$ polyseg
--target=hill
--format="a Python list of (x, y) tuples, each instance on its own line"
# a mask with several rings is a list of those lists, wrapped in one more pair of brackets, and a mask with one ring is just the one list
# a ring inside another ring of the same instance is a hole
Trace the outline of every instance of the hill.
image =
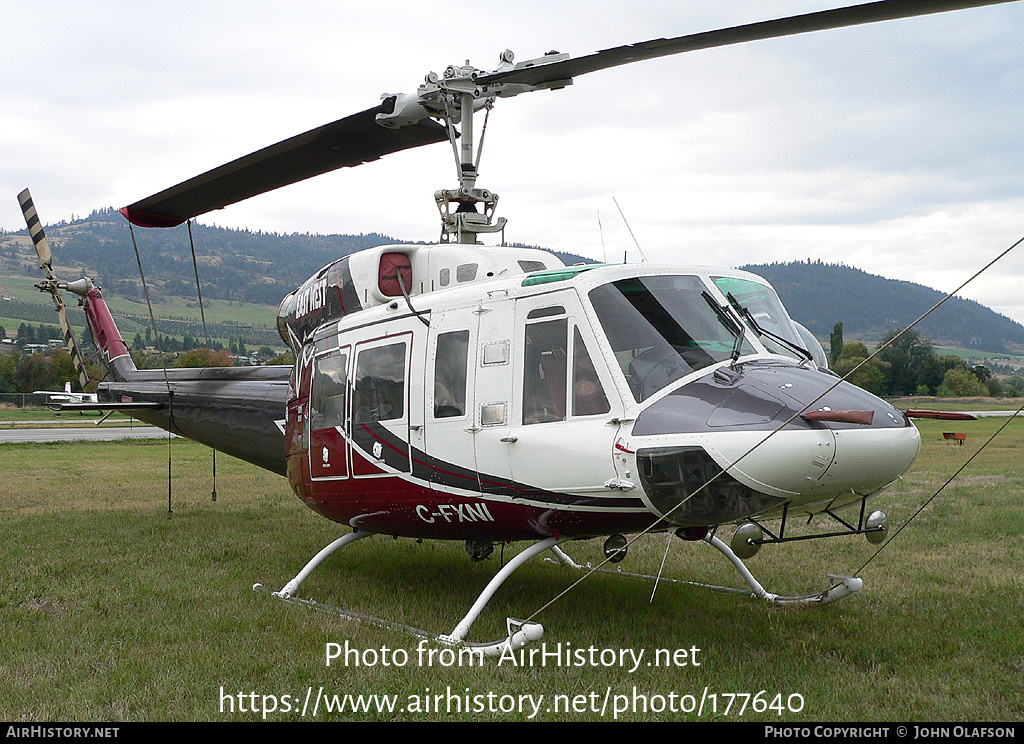
[[(314, 272), (337, 257), (393, 240), (383, 235), (339, 235), (277, 234), (227, 229), (195, 223), (192, 229), (204, 298), (274, 305)], [(54, 250), (55, 262), (62, 276), (86, 272), (113, 296), (145, 300), (127, 221), (113, 209), (97, 210), (88, 217), (45, 227)], [(157, 296), (197, 297), (188, 230), (180, 229), (134, 231), (150, 291)], [(24, 232), (0, 234), (0, 265), (5, 273), (20, 273), (34, 277), (39, 272), (35, 256)]]
[[(282, 234), (230, 229), (193, 223), (192, 232), (204, 300), (217, 299), (278, 306), (282, 298), (325, 265), (350, 253), (384, 244), (406, 242), (381, 234), (350, 235)], [(46, 226), (46, 233), (54, 249), (56, 267), (63, 277), (87, 272), (112, 296), (145, 301), (128, 223), (115, 209), (94, 210), (88, 217)], [(188, 229), (183, 228), (134, 231), (149, 289), (153, 297), (170, 296), (193, 298), (197, 296)], [(0, 232), (0, 274), (38, 277), (38, 262), (25, 230), (14, 233)], [(585, 260), (578, 256), (559, 254), (569, 264)]]
[[(360, 235), (280, 234), (229, 229), (195, 223), (192, 230), (204, 301), (263, 306), (251, 319), (235, 314), (225, 319), (231, 327), (218, 330), (215, 336), (236, 336), (244, 326), (253, 343), (263, 344), (276, 339), (272, 310), (284, 296), (327, 263), (358, 250), (401, 241), (379, 233)], [(876, 345), (888, 331), (902, 329), (944, 296), (938, 291), (908, 282), (885, 279), (848, 266), (807, 261), (740, 267), (764, 277), (773, 284), (792, 315), (820, 339), (827, 339), (835, 323), (842, 321), (846, 338)], [(60, 276), (91, 275), (113, 300), (140, 303), (118, 317), (132, 320), (135, 314), (142, 332), (149, 325), (144, 303), (145, 298), (127, 222), (114, 209), (102, 209), (88, 216), (47, 226)], [(198, 335), (195, 280), (188, 229), (134, 231), (152, 300), (165, 306), (157, 311), (161, 333)], [(1024, 351), (1024, 327), (974, 301), (954, 298), (918, 326), (918, 333), (935, 344), (977, 352), (1010, 353)], [(26, 231), (0, 233), (0, 279), (19, 276), (38, 281), (40, 269)], [(0, 307), (0, 316), (38, 323), (53, 317), (45, 297), (18, 297)], [(587, 261), (578, 255), (555, 253), (569, 265)]]
[[(889, 332), (903, 329), (943, 298), (943, 293), (911, 282), (887, 279), (845, 265), (806, 261), (739, 267), (765, 278), (773, 285), (792, 316), (804, 325), (819, 339), (827, 339), (835, 323), (842, 321), (846, 340), (854, 338), (875, 346)], [(947, 346), (971, 351), (997, 353), (1020, 353), (1024, 348), (1024, 326), (972, 300), (953, 297), (915, 327), (919, 334), (939, 346)]]

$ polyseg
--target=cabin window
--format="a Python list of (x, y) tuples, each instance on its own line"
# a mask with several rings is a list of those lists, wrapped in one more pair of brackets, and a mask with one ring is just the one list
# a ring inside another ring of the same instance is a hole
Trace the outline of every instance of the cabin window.
[(578, 327), (574, 327), (573, 351), (572, 412), (574, 416), (605, 414), (610, 411), (610, 405)]
[(405, 393), (406, 343), (395, 343), (361, 351), (357, 358), (353, 390), (353, 415), (355, 423), (360, 423), (401, 419), (404, 415)]
[(450, 276), (451, 272), (449, 268), (442, 268), (439, 272), (439, 279), (438, 279), (440, 287), (445, 287), (449, 285), (450, 281)]
[(546, 317), (550, 317), (560, 315), (564, 315), (566, 312), (564, 307), (560, 306), (551, 306), (549, 307), (535, 309), (530, 311), (527, 316), (527, 320), (531, 320)]
[(545, 270), (546, 266), (543, 262), (532, 260), (519, 260), (518, 264), (523, 272), (528, 273)]
[(469, 335), (469, 330), (440, 333), (437, 342), (434, 377), (434, 418), (460, 417), (466, 414)]
[(792, 347), (802, 349), (806, 344), (793, 326), (780, 300), (772, 289), (758, 282), (734, 277), (713, 277), (713, 281), (729, 302), (742, 315), (751, 317), (756, 325), (754, 329), (762, 343), (769, 352), (794, 357), (798, 359), (805, 357)]
[(523, 390), (523, 424), (531, 424), (565, 420), (566, 409), (567, 332), (568, 320), (562, 319), (527, 324), (525, 331), (524, 375)]
[(478, 270), (478, 263), (460, 264), (456, 270), (456, 281), (460, 283), (473, 281), (476, 278)]
[(311, 430), (319, 430), (335, 427), (344, 427), (347, 420), (347, 376), (348, 358), (346, 353), (320, 357), (316, 362), (311, 386), (309, 412)]

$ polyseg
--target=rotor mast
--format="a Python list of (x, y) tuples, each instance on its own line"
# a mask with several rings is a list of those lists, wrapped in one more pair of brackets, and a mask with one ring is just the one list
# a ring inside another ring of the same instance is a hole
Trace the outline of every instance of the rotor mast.
[[(430, 72), (415, 95), (389, 94), (382, 96), (384, 112), (376, 116), (377, 123), (386, 128), (398, 128), (431, 117), (442, 120), (448, 132), (457, 170), (458, 188), (435, 191), (435, 199), (441, 218), (441, 242), (455, 242), (463, 244), (480, 244), (479, 235), (502, 232), (507, 222), (506, 218), (494, 216), (499, 196), (491, 190), (477, 188), (478, 169), (487, 117), (497, 97), (504, 98), (535, 90), (561, 88), (572, 83), (571, 78), (535, 84), (502, 81), (481, 85), (480, 78), (568, 59), (570, 55), (551, 52), (539, 58), (515, 64), (513, 52), (507, 50), (501, 54), (499, 68), (489, 73), (475, 68), (468, 61), (462, 66), (449, 66), (442, 77)], [(474, 117), (482, 109), (486, 113), (478, 144), (475, 137)]]
[[(465, 244), (480, 244), (480, 234), (503, 232), (507, 219), (494, 217), (499, 195), (489, 190), (477, 188), (479, 157), (482, 147), (482, 128), (480, 146), (476, 146), (474, 115), (478, 109), (486, 109), (488, 114), (494, 102), (494, 95), (487, 95), (475, 82), (476, 70), (467, 63), (463, 68), (448, 67), (445, 76), (451, 98), (444, 121), (452, 142), (459, 185), (457, 189), (443, 189), (435, 192), (435, 200), (441, 219), (441, 242), (455, 242)], [(455, 131), (455, 123), (461, 124), (461, 133)]]

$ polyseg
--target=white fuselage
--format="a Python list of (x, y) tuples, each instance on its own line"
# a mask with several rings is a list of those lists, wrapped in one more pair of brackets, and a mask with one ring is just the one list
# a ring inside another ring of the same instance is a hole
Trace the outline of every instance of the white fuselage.
[[(798, 345), (800, 336), (766, 281), (744, 272), (619, 265), (568, 267), (531, 263), (538, 251), (495, 249), (458, 279), (464, 246), (385, 247), (351, 257), (346, 292), (359, 298), (360, 309), (321, 324), (298, 349), (293, 407), (302, 429), (301, 446), (290, 451), (289, 475), (315, 508), (341, 521), (375, 520), (368, 501), (353, 512), (335, 506), (377, 486), (416, 520), (432, 525), (483, 521), (504, 506), (532, 507), (536, 533), (552, 532), (545, 520), (557, 518), (563, 534), (577, 514), (581, 532), (608, 532), (616, 520), (634, 526), (655, 515), (677, 526), (707, 526), (791, 510), (813, 512), (862, 500), (900, 476), (912, 463), (919, 449), (918, 431), (890, 405), (839, 379), (763, 331)], [(871, 410), (870, 424), (808, 422), (799, 416), (804, 408)], [(400, 250), (409, 256), (400, 286), (383, 278), (376, 261)], [(472, 499), (473, 509), (454, 505)]]

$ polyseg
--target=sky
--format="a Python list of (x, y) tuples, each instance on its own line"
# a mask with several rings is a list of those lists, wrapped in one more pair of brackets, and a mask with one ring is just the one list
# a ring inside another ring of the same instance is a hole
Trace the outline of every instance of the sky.
[[(498, 100), (488, 124), (478, 185), (499, 193), (498, 214), (509, 220), (505, 239), (605, 260), (642, 260), (661, 264), (730, 266), (811, 259), (845, 265), (951, 292), (1024, 235), (1024, 5), (1015, 3), (699, 51), (579, 76), (571, 87)], [(498, 3), (258, 1), (161, 2), (0, 0), (0, 195), (0, 228), (24, 228), (16, 196), (28, 186), (45, 224), (87, 215), (94, 209), (121, 207), (269, 144), (376, 105), (384, 93), (413, 93), (427, 73), (467, 61), (484, 70), (494, 69), (507, 48), (521, 61), (555, 50), (577, 56), (620, 45), (854, 4), (824, 0), (732, 0), (726, 3), (528, 0)], [(381, 233), (406, 241), (436, 241), (440, 229), (433, 191), (456, 186), (451, 149), (443, 142), (312, 179), (198, 218), (198, 222), (270, 232)], [(958, 293), (1024, 323), (1024, 245)]]

